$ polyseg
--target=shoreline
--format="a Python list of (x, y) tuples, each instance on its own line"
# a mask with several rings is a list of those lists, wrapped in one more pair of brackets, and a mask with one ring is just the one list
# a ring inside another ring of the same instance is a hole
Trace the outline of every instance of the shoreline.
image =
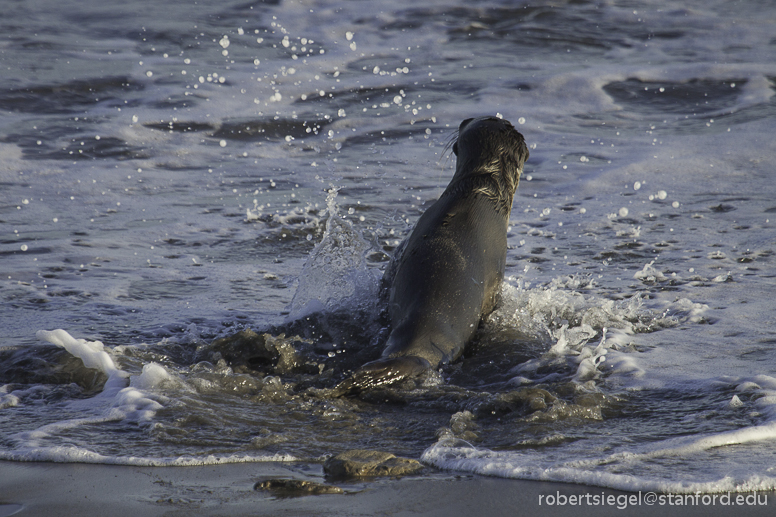
[[(0, 516), (63, 516), (92, 514), (116, 517), (135, 515), (153, 516), (172, 515), (300, 515), (365, 516), (378, 514), (393, 515), (463, 516), (483, 514), (494, 515), (516, 515), (529, 512), (533, 515), (592, 516), (622, 515), (701, 516), (711, 512), (716, 516), (764, 516), (773, 514), (776, 492), (742, 493), (753, 504), (735, 505), (736, 494), (724, 505), (719, 496), (715, 505), (704, 504), (703, 496), (672, 497), (670, 502), (646, 504), (645, 495), (583, 485), (510, 479), (446, 472), (428, 468), (423, 474), (398, 478), (380, 478), (326, 482), (321, 464), (265, 462), (188, 467), (137, 467), (99, 464), (20, 462), (0, 460)], [(278, 478), (311, 481), (339, 486), (345, 493), (286, 497), (253, 489), (258, 481)]]

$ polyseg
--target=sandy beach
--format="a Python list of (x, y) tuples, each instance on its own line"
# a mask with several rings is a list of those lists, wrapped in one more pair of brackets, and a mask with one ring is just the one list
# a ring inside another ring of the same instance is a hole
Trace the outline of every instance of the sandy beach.
[[(12, 515), (33, 516), (109, 515), (113, 517), (128, 515), (334, 515), (343, 516), (400, 515), (457, 516), (480, 515), (631, 515), (693, 516), (698, 515), (728, 515), (765, 516), (773, 513), (774, 493), (743, 494), (717, 495), (715, 505), (713, 496), (665, 496), (648, 505), (648, 495), (578, 485), (502, 479), (431, 471), (419, 476), (333, 483), (344, 490), (344, 494), (292, 497), (281, 497), (253, 489), (256, 482), (272, 478), (285, 478), (325, 482), (322, 467), (316, 464), (258, 463), (195, 467), (136, 467), (82, 464), (24, 463), (1, 461), (0, 466), (0, 517)], [(743, 507), (735, 504), (737, 496), (742, 496)]]

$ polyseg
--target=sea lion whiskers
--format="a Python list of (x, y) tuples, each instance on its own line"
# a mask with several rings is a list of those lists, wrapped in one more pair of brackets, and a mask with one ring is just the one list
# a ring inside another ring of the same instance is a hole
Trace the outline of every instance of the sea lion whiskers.
[(443, 149), (443, 156), (449, 156), (448, 152), (452, 151), (453, 153), (457, 155), (457, 150), (454, 150), (453, 148), (458, 138), (458, 129), (450, 130), (450, 131), (447, 137), (447, 141)]
[(437, 163), (441, 165), (440, 172), (440, 178), (442, 172), (446, 169), (448, 164), (455, 152), (451, 152), (453, 147), (457, 140), (458, 136), (458, 130), (451, 130), (447, 138), (447, 141), (442, 151), (442, 155)]

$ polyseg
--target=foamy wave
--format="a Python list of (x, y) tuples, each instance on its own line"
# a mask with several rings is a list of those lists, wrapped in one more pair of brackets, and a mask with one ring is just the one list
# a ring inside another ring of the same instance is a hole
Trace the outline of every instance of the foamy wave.
[(587, 286), (592, 282), (578, 275), (555, 278), (548, 286), (529, 288), (504, 283), (501, 292), (502, 303), (486, 322), (486, 329), (516, 329), (530, 340), (546, 343), (547, 351), (539, 357), (524, 362), (511, 369), (516, 384), (523, 384), (530, 379), (537, 383), (553, 380), (559, 375), (552, 372), (544, 376), (537, 374), (548, 366), (563, 367), (574, 370), (572, 380), (579, 383), (598, 380), (604, 375), (620, 384), (630, 379), (643, 377), (644, 371), (634, 354), (626, 351), (635, 339), (635, 335), (673, 327), (685, 321), (698, 322), (708, 307), (683, 298), (661, 307), (659, 312), (646, 307), (641, 297), (637, 295), (625, 300), (617, 301), (580, 293), (575, 290)]
[[(540, 453), (499, 452), (462, 445), (459, 441), (450, 446), (441, 441), (428, 449), (421, 455), (421, 461), (441, 469), (468, 472), (496, 477), (593, 485), (629, 491), (643, 490), (670, 493), (689, 493), (746, 492), (756, 490), (773, 490), (776, 486), (776, 477), (753, 473), (746, 475), (731, 476), (720, 471), (715, 479), (694, 481), (685, 479), (662, 479), (650, 476), (646, 463), (642, 475), (633, 475), (613, 472), (604, 468), (595, 468), (609, 464), (627, 464), (631, 469), (647, 460), (661, 457), (672, 458), (687, 456), (716, 447), (776, 439), (776, 423), (728, 433), (684, 440), (685, 444), (662, 443), (666, 448), (659, 448), (647, 453), (620, 453), (600, 459), (551, 463)], [(709, 473), (708, 477), (715, 477), (714, 473)]]
[[(22, 449), (49, 451), (56, 450), (58, 454), (68, 449), (70, 456), (80, 457), (80, 451), (88, 456), (89, 452), (84, 450), (57, 447), (52, 449), (44, 447), (45, 440), (53, 436), (68, 430), (83, 426), (108, 422), (126, 421), (140, 425), (150, 425), (157, 411), (163, 408), (166, 398), (146, 392), (172, 379), (162, 366), (152, 363), (145, 365), (141, 374), (134, 376), (118, 368), (102, 342), (74, 338), (64, 330), (59, 329), (54, 331), (37, 331), (37, 337), (63, 348), (82, 361), (87, 368), (95, 368), (109, 377), (102, 391), (93, 398), (69, 401), (67, 408), (76, 409), (85, 416), (79, 418), (65, 419), (44, 425), (35, 429), (17, 433), (10, 436)], [(74, 461), (86, 461), (82, 458)]]
[[(422, 454), (421, 461), (439, 468), (509, 478), (576, 483), (600, 486), (630, 491), (647, 490), (671, 493), (709, 493), (735, 491), (772, 490), (776, 488), (776, 477), (769, 474), (774, 470), (745, 465), (740, 468), (733, 468), (724, 462), (711, 464), (705, 469), (696, 468), (713, 450), (725, 453), (725, 448), (733, 446), (745, 447), (766, 446), (776, 440), (776, 378), (760, 375), (750, 379), (724, 378), (713, 382), (735, 386), (737, 393), (748, 393), (752, 395), (752, 416), (761, 418), (762, 423), (729, 431), (683, 436), (640, 445), (621, 445), (616, 453), (602, 454), (609, 447), (591, 444), (583, 450), (567, 448), (555, 455), (545, 448), (534, 451), (495, 451), (478, 448), (460, 440), (442, 439)], [(745, 405), (736, 395), (728, 406), (739, 408)]]

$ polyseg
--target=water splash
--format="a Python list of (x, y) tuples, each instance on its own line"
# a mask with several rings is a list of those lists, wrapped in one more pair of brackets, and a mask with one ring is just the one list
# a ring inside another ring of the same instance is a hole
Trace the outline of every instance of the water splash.
[(328, 218), (326, 224), (326, 229), (321, 241), (311, 252), (303, 268), (297, 289), (289, 308), (289, 320), (295, 320), (317, 311), (333, 312), (338, 309), (347, 308), (369, 309), (373, 307), (378, 297), (378, 281), (373, 271), (367, 266), (366, 255), (373, 249), (356, 228), (349, 222), (339, 216), (339, 207), (336, 201), (339, 188), (333, 187), (328, 191), (327, 206)]

